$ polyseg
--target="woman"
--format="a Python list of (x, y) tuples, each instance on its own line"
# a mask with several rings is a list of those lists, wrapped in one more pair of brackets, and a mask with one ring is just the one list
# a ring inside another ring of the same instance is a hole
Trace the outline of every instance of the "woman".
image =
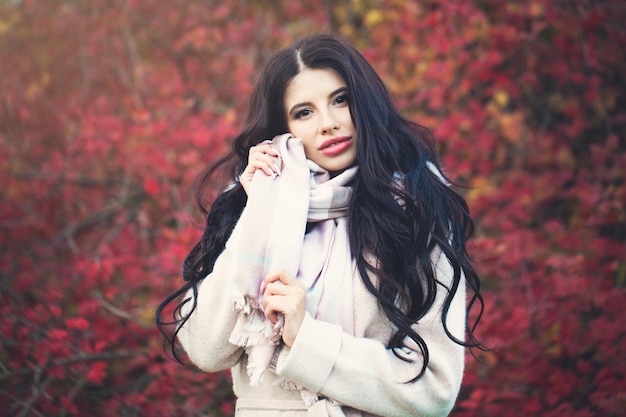
[[(197, 200), (215, 171), (228, 166), (234, 182), (215, 201), (207, 215), (205, 233), (184, 262), (185, 287), (164, 301), (159, 311), (185, 293), (173, 317), (177, 325), (171, 346), (177, 338), (193, 363), (209, 373), (231, 368), (238, 416), (443, 416), (449, 414), (459, 391), (464, 365), (464, 346), (480, 346), (466, 322), (466, 287), (472, 291), (469, 307), (478, 299), (482, 310), (479, 282), (464, 246), (473, 228), (465, 201), (450, 188), (439, 167), (433, 141), (427, 129), (404, 119), (396, 110), (383, 83), (365, 59), (350, 45), (333, 35), (312, 35), (273, 55), (254, 90), (245, 127), (234, 142), (232, 152), (208, 170), (198, 181)], [(158, 318), (160, 329), (168, 323)]]

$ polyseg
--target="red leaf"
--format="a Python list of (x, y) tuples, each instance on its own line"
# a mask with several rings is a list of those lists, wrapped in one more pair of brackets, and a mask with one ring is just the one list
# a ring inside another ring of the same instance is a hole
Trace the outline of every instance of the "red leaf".
[(98, 361), (91, 364), (90, 368), (86, 376), (88, 380), (96, 384), (100, 384), (106, 375), (106, 362)]
[(81, 317), (77, 317), (77, 318), (66, 319), (66, 324), (68, 328), (79, 330), (83, 331), (88, 329), (90, 325), (88, 321)]
[(159, 193), (160, 187), (159, 183), (153, 178), (148, 177), (144, 182), (144, 188), (147, 194), (151, 196), (155, 196)]

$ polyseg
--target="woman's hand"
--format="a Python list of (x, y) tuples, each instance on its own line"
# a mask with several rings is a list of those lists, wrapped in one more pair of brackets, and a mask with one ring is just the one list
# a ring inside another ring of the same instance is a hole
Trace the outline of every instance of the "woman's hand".
[(239, 179), (239, 181), (248, 195), (250, 194), (250, 186), (255, 172), (259, 169), (269, 176), (275, 176), (280, 175), (279, 159), (278, 161), (279, 154), (272, 146), (271, 141), (266, 141), (250, 148), (249, 154), (248, 164)]
[(305, 315), (306, 296), (306, 292), (303, 286), (291, 275), (283, 271), (277, 273), (268, 275), (264, 280), (262, 285), (263, 299), (263, 303), (265, 314), (272, 323), (276, 323), (279, 313), (284, 316), (284, 324), (282, 337), (285, 344), (291, 348)]

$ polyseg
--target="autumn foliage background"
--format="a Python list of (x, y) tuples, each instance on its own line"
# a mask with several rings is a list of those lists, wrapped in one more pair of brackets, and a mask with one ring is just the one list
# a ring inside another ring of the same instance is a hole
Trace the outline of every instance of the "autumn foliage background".
[(626, 319), (626, 245), (624, 168), (626, 164), (626, 8), (622, 1), (546, 0), (333, 1), (153, 0), (1, 0), (0, 9), (0, 415), (15, 416), (229, 416), (234, 411), (228, 374), (205, 374), (168, 359), (154, 324), (154, 310), (163, 298), (181, 285), (180, 264), (199, 235), (190, 184), (203, 167), (225, 152), (242, 121), (258, 71), (271, 52), (312, 31), (336, 31), (349, 39), (361, 50), (387, 83), (404, 115), (434, 130), (446, 169), (469, 201), (477, 228), (471, 248), (484, 283), (486, 312), (477, 333), (495, 352), (477, 353), (482, 363), (469, 356), (463, 388), (452, 416), (619, 416), (626, 407)]

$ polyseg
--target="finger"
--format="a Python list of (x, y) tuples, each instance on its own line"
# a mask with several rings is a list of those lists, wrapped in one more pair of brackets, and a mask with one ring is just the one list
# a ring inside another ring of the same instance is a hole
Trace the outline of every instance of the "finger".
[(270, 320), (274, 319), (274, 323), (280, 313), (288, 320), (293, 317), (297, 316), (300, 309), (300, 304), (299, 300), (290, 297), (280, 296), (270, 296), (263, 300), (265, 314)]
[(275, 299), (280, 296), (264, 296), (262, 302), (264, 315), (269, 319), (272, 324), (275, 324), (278, 319), (279, 314), (282, 314), (282, 309), (279, 308), (278, 303)]
[(280, 156), (277, 150), (269, 143), (261, 143), (261, 144), (251, 147), (249, 151), (249, 156), (251, 156), (258, 153), (267, 154), (274, 157)]
[(251, 157), (248, 164), (240, 176), (239, 181), (247, 194), (250, 195), (250, 186), (257, 170), (261, 170), (266, 175), (275, 178), (281, 174), (275, 157), (272, 157), (268, 155), (258, 153)]
[(284, 319), (284, 325), (282, 329), (282, 339), (287, 346), (292, 346), (304, 318), (305, 312), (304, 300), (296, 297), (272, 296), (265, 300), (264, 303), (266, 317), (274, 324), (275, 324), (281, 314)]
[(252, 174), (259, 169), (263, 171), (266, 175), (271, 176), (278, 175), (279, 173), (278, 168), (275, 162), (272, 159), (260, 158), (259, 159), (251, 160), (248, 165), (247, 169), (249, 169), (251, 174)]
[(276, 164), (272, 159), (252, 159), (246, 167), (241, 176), (244, 181), (251, 182), (254, 175), (257, 170), (260, 170), (269, 176), (275, 177), (279, 175), (280, 173)]
[(271, 296), (275, 295), (284, 296), (295, 296), (304, 297), (305, 293), (304, 288), (299, 285), (294, 285), (290, 286), (278, 281), (274, 281), (276, 282), (268, 283), (263, 292), (263, 296)]
[(248, 160), (250, 161), (256, 159), (260, 159), (265, 158), (268, 160), (273, 160), (279, 156), (274, 152), (274, 153), (268, 151), (260, 150), (255, 150), (253, 148), (249, 154)]
[(272, 282), (278, 281), (286, 285), (291, 286), (301, 286), (301, 284), (289, 273), (283, 270), (268, 274), (265, 278), (263, 282), (266, 285)]
[(278, 157), (270, 155), (271, 154), (260, 152), (255, 152), (250, 154), (248, 162), (249, 165), (252, 165), (258, 168), (269, 168), (273, 172), (280, 175), (280, 161)]
[(276, 323), (278, 320), (278, 313), (273, 309), (268, 308), (270, 307), (264, 307), (264, 311), (265, 315), (269, 321), (273, 324), (277, 324)]
[(269, 145), (260, 145), (250, 149), (249, 156), (249, 163), (254, 163), (254, 161), (261, 161), (267, 163), (274, 172), (280, 175), (280, 156), (276, 149), (275, 149)]

